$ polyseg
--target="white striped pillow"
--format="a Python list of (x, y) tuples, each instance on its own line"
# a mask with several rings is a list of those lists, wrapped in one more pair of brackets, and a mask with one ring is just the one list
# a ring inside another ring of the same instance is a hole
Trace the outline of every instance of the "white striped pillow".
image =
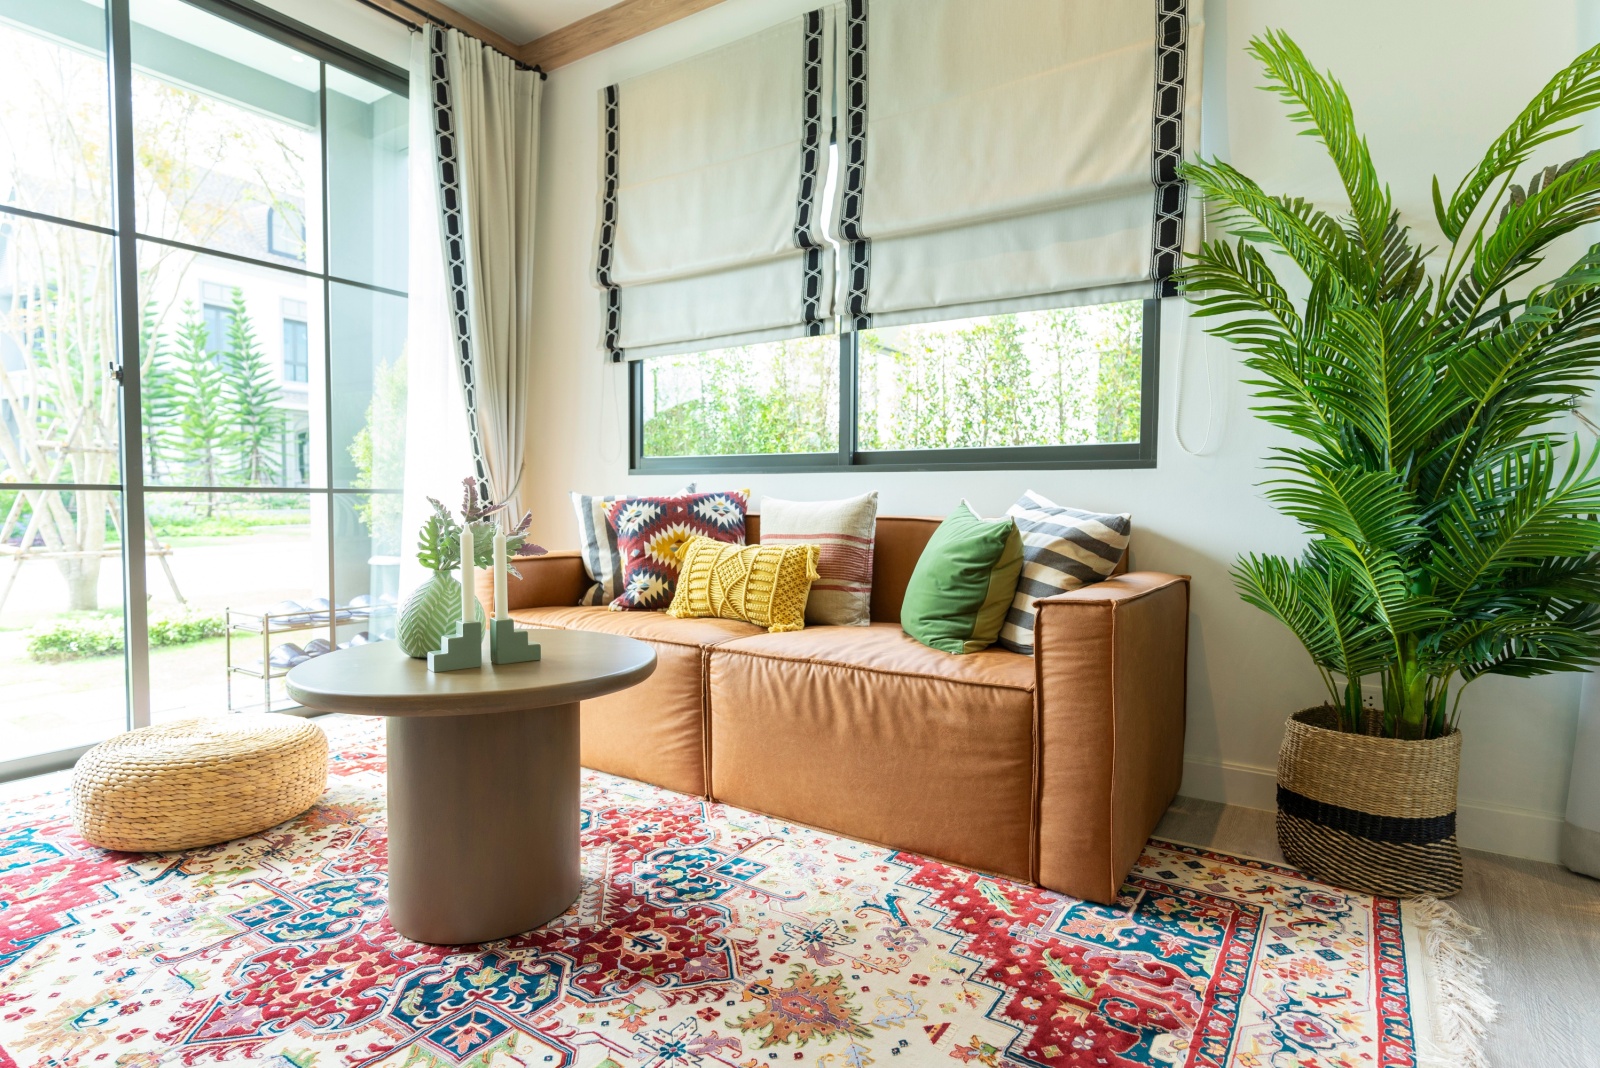
[(869, 625), (878, 494), (874, 491), (860, 496), (835, 501), (795, 502), (768, 497), (761, 500), (760, 539), (763, 544), (814, 544), (821, 547), (817, 567), (820, 578), (811, 585), (804, 616), (808, 624), (855, 626)]
[(1056, 505), (1030, 490), (1006, 512), (1016, 523), (1022, 538), (1024, 560), (1017, 590), (998, 639), (1000, 646), (1030, 656), (1034, 651), (1035, 600), (1096, 583), (1112, 574), (1126, 550), (1131, 534), (1131, 514), (1096, 514)]
[[(612, 502), (626, 498), (622, 496), (587, 496), (574, 491), (569, 494), (576, 513), (579, 530), (580, 551), (586, 571), (594, 584), (582, 597), (580, 604), (587, 606), (607, 606), (620, 595), (623, 571), (621, 556), (616, 534), (607, 521), (607, 509)], [(695, 483), (690, 483), (676, 495), (680, 496), (695, 492)]]

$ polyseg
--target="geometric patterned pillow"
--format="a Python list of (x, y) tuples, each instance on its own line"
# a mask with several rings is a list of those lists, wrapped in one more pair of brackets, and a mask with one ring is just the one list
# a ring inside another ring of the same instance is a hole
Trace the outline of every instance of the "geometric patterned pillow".
[(1030, 490), (1006, 513), (1016, 521), (1023, 542), (1023, 566), (1016, 592), (997, 643), (1012, 651), (1029, 655), (1034, 653), (1033, 636), (1037, 599), (1077, 589), (1110, 576), (1122, 558), (1131, 537), (1131, 515), (1090, 513), (1056, 505)]
[(748, 494), (736, 491), (663, 497), (639, 497), (620, 499), (608, 505), (607, 524), (615, 534), (622, 561), (621, 590), (608, 607), (614, 610), (665, 610), (673, 600), (680, 563), (679, 552), (690, 539), (699, 536), (734, 544), (744, 545)]
[[(585, 606), (608, 605), (620, 592), (623, 571), (621, 554), (616, 538), (607, 521), (607, 510), (611, 503), (627, 498), (623, 496), (582, 495), (574, 491), (570, 495), (578, 521), (581, 556), (588, 576), (594, 583), (578, 602)], [(693, 493), (696, 487), (691, 481), (678, 495)]]

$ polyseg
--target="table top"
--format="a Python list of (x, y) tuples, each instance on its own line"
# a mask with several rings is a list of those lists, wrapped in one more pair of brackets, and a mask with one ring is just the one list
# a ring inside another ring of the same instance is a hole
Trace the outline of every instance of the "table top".
[(654, 652), (648, 644), (617, 635), (571, 630), (527, 630), (529, 640), (542, 648), (540, 661), (495, 666), (490, 660), (486, 641), (482, 668), (435, 673), (428, 670), (426, 659), (406, 657), (396, 641), (385, 641), (334, 651), (299, 664), (290, 671), (285, 682), (290, 696), (306, 707), (322, 711), (385, 716), (438, 716), (483, 714), (568, 704), (634, 686), (649, 676), (657, 666)]

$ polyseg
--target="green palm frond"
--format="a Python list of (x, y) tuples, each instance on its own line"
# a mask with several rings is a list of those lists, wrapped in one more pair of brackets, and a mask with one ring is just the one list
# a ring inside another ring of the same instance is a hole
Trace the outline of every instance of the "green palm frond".
[(1579, 56), (1575, 61), (1552, 78), (1490, 147), (1477, 167), (1460, 181), (1446, 206), (1436, 178), (1432, 190), (1438, 222), (1448, 240), (1456, 242), (1489, 190), (1527, 162), (1535, 148), (1574, 129), (1567, 124), (1600, 107), (1600, 44)]
[(1542, 254), (1551, 243), (1585, 225), (1600, 220), (1600, 149), (1576, 161), (1557, 177), (1518, 203), (1512, 205), (1491, 233), (1474, 241), (1469, 269), (1450, 296), (1448, 306), (1455, 323), (1472, 324), (1495, 296), (1542, 264)]
[(1261, 62), (1270, 82), (1269, 88), (1291, 105), (1290, 120), (1308, 126), (1305, 132), (1316, 137), (1325, 146), (1340, 175), (1351, 206), (1355, 241), (1362, 249), (1373, 280), (1382, 278), (1388, 240), (1394, 216), (1391, 193), (1379, 178), (1366, 141), (1357, 130), (1352, 106), (1343, 86), (1330, 77), (1317, 72), (1295, 42), (1284, 33), (1270, 31), (1252, 41), (1247, 51)]
[[(1600, 217), (1600, 153), (1541, 168), (1519, 185), (1517, 170), (1566, 123), (1600, 106), (1600, 48), (1589, 50), (1549, 83), (1445, 202), (1435, 181), (1436, 212), (1451, 245), (1437, 275), (1403, 226), (1357, 127), (1348, 95), (1283, 33), (1268, 33), (1250, 46), (1294, 120), (1327, 149), (1350, 203), (1346, 222), (1304, 200), (1269, 193), (1225, 162), (1199, 162), (1183, 168), (1234, 240), (1206, 242), (1180, 276), (1182, 291), (1213, 333), (1242, 350), (1258, 416), (1300, 438), (1299, 446), (1275, 450), (1265, 496), (1309, 533), (1310, 546), (1298, 560), (1253, 555), (1240, 558), (1234, 576), (1242, 599), (1281, 620), (1307, 648), (1348, 728), (1356, 729), (1361, 676), (1382, 675), (1384, 729), (1412, 738), (1451, 730), (1449, 688), (1492, 673), (1522, 677), (1600, 664), (1600, 449), (1554, 433), (1600, 378), (1600, 244), (1549, 283), (1527, 286), (1557, 240)], [(1266, 253), (1282, 254), (1303, 275), (1303, 286), (1279, 278)]]

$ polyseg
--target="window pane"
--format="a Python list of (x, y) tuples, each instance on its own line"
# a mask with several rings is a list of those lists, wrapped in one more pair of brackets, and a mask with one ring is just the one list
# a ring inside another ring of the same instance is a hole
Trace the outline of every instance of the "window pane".
[(838, 450), (839, 363), (836, 337), (817, 337), (646, 360), (643, 369), (643, 454), (653, 457), (824, 453)]
[(176, 0), (133, 0), (132, 9), (133, 95), (138, 227), (142, 233), (278, 263), (320, 269), (320, 203), (319, 62), (281, 44)]
[(407, 286), (407, 174), (408, 114), (406, 98), (330, 65), (327, 69), (328, 166), (330, 231), (330, 273), (335, 276), (404, 291)]
[(386, 640), (395, 636), (398, 605), (400, 601), (399, 578), (402, 546), (405, 541), (401, 531), (401, 494), (397, 492), (374, 494), (337, 494), (333, 504), (336, 603), (345, 610), (338, 624), (339, 643)]
[[(329, 647), (327, 496), (320, 494), (178, 493), (157, 491), (146, 496), (152, 531), (170, 555), (152, 558), (145, 571), (150, 596), (152, 721), (249, 709), (286, 706), (282, 677), (291, 665)], [(181, 622), (164, 630), (156, 621), (163, 619)]]
[(0, 666), (4, 697), (0, 701), (0, 761), (59, 750), (97, 741), (126, 728), (122, 574), (119, 558), (120, 496), (114, 492), (86, 490), (19, 491), (0, 488)]
[(119, 396), (108, 366), (115, 356), (113, 242), (109, 237), (77, 228), (0, 214), (0, 482), (107, 484), (118, 482)]
[(865, 331), (859, 337), (859, 447), (862, 451), (1126, 443), (1139, 442), (1143, 305), (1137, 301)]
[(8, 4), (0, 18), (0, 142), (0, 196), (5, 203), (43, 213), (101, 225), (110, 225), (111, 199), (107, 70), (105, 62), (105, 17), (102, 3), (79, 0), (52, 0), (48, 3)]
[(347, 488), (398, 490), (402, 488), (405, 442), (407, 370), (405, 354), (407, 324), (406, 299), (353, 286), (334, 283), (330, 286), (333, 459), (334, 486)]
[(144, 307), (143, 409), (146, 477), (151, 484), (169, 486), (326, 486), (325, 415), (320, 281), (298, 274), (141, 242), (140, 257), (141, 291)]

